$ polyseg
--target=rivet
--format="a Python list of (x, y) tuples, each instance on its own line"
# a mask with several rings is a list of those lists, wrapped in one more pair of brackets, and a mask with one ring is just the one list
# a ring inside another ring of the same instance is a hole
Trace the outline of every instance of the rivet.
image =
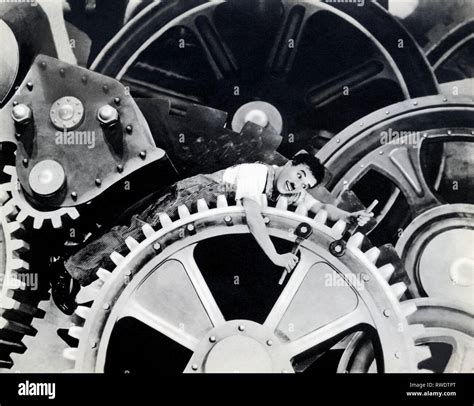
[(95, 183), (97, 186), (101, 186), (102, 182), (103, 181), (99, 178), (97, 178), (96, 180), (95, 178)]
[(448, 130), (447, 133), (448, 135), (452, 135), (452, 131), (450, 130)]
[(444, 97), (443, 100), (443, 102), (447, 102), (448, 101), (446, 97)]
[(270, 219), (269, 217), (264, 217), (264, 222), (265, 224), (269, 224), (271, 220)]
[(118, 164), (120, 165), (117, 165), (117, 171), (120, 173), (122, 173), (124, 169), (124, 166), (122, 164)]
[(245, 331), (245, 326), (243, 325), (239, 325), (238, 328), (238, 330), (242, 332)]
[(97, 342), (96, 341), (92, 341), (91, 344), (91, 348), (93, 349), (97, 347)]
[(341, 140), (340, 139), (336, 139), (336, 142), (339, 143), (340, 143)]
[(394, 356), (396, 357), (394, 358), (400, 359), (401, 355), (400, 352), (396, 351), (398, 352), (395, 352)]
[(391, 311), (389, 309), (385, 309), (383, 312), (384, 316), (386, 317), (390, 317), (391, 315)]
[(360, 164), (360, 167), (363, 168), (364, 166), (364, 164)]
[(19, 105), (17, 104), (20, 103), (16, 100), (13, 101), (13, 106)]
[(272, 340), (271, 341), (270, 339), (266, 341), (266, 343), (268, 346), (272, 346), (273, 343)]
[(366, 282), (370, 281), (370, 276), (368, 274), (364, 273), (362, 276), (363, 280)]
[(361, 128), (362, 127), (365, 125), (362, 123), (359, 124)]
[(391, 113), (389, 111), (385, 111), (385, 114), (388, 115)]
[(24, 166), (27, 166), (29, 161), (28, 160), (27, 158), (24, 158), (23, 161), (22, 160)]
[(46, 69), (47, 65), (46, 62), (42, 61), (40, 64), (40, 67), (44, 69)]
[(102, 90), (103, 88), (104, 93), (106, 93), (110, 90), (109, 89), (108, 85), (103, 85)]
[(83, 83), (87, 83), (88, 79), (87, 76), (83, 75), (81, 78), (81, 80)]
[(119, 97), (115, 97), (114, 99), (114, 103), (117, 105), (119, 105), (121, 100)]
[(191, 368), (193, 368), (191, 369), (195, 371), (198, 370), (198, 365), (194, 364), (193, 364)]
[(28, 81), (26, 85), (26, 86), (30, 91), (33, 90), (34, 84), (33, 86), (33, 82), (29, 81)]
[(379, 155), (383, 155), (385, 153), (383, 151), (379, 151)]
[(16, 133), (15, 136), (17, 139), (21, 138), (21, 134), (20, 133)]
[(415, 105), (418, 105), (418, 103), (419, 102), (415, 101), (414, 100), (413, 105), (417, 106)]
[(141, 151), (139, 154), (140, 158), (145, 159), (146, 157), (146, 151)]
[(71, 198), (74, 200), (76, 200), (78, 196), (76, 192), (72, 192), (71, 194)]
[(209, 340), (211, 343), (215, 343), (216, 341), (216, 337), (215, 336), (211, 336), (210, 335)]
[(65, 69), (64, 68), (60, 68), (59, 71), (60, 75), (63, 76), (65, 75)]
[(126, 128), (126, 132), (130, 134), (133, 132), (133, 126), (131, 125), (127, 125)]

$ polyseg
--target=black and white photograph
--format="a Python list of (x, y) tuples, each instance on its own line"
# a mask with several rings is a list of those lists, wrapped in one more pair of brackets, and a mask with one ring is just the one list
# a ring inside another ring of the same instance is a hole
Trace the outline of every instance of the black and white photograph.
[(456, 379), (473, 379), (474, 359), (474, 1), (461, 0), (0, 0), (0, 380), (17, 399), (54, 400), (61, 384), (74, 385), (75, 379), (138, 376), (293, 374), (336, 379), (405, 379), (393, 396), (399, 400), (460, 401), (464, 391)]

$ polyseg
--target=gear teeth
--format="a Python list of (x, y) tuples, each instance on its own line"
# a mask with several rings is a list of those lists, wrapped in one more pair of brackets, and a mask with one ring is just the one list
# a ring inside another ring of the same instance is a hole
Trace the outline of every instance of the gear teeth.
[(10, 369), (13, 366), (13, 362), (11, 358), (9, 356), (8, 359), (4, 359), (0, 360), (0, 368)]
[(13, 201), (9, 200), (3, 207), (3, 213), (5, 217), (11, 220), (13, 220), (19, 215), (17, 207), (14, 205)]
[(68, 333), (69, 336), (77, 339), (80, 340), (83, 331), (83, 327), (73, 326), (69, 328)]
[(286, 197), (282, 196), (278, 199), (276, 206), (276, 208), (280, 210), (285, 210), (285, 212), (288, 208), (288, 200)]
[(7, 310), (16, 310), (22, 313), (33, 316), (40, 314), (44, 316), (44, 311), (35, 307), (19, 302), (9, 297), (2, 297), (0, 303), (0, 307)]
[(128, 237), (125, 239), (125, 243), (130, 251), (134, 249), (139, 245), (138, 241), (137, 241), (132, 237)]
[(378, 270), (382, 277), (387, 281), (389, 281), (395, 271), (395, 269), (394, 265), (389, 263), (390, 264), (383, 265), (382, 267), (378, 268)]
[(155, 231), (152, 226), (148, 224), (144, 224), (142, 227), (142, 231), (145, 237), (148, 238), (152, 236), (155, 232)]
[(85, 306), (78, 306), (75, 311), (76, 315), (85, 320), (89, 317), (91, 310), (89, 307)]
[(307, 216), (308, 214), (308, 210), (305, 204), (304, 203), (300, 203), (297, 207), (295, 211), (295, 213), (300, 215)]
[(406, 302), (401, 304), (403, 315), (407, 318), (416, 312), (417, 308), (417, 307), (414, 303), (410, 302)]
[(372, 247), (372, 248), (365, 252), (365, 255), (371, 263), (375, 264), (376, 263), (378, 259), (380, 254), (380, 250), (376, 247)]
[(359, 232), (357, 232), (357, 233), (350, 237), (347, 243), (347, 245), (348, 247), (360, 249), (365, 238), (363, 234)]
[(43, 218), (37, 217), (35, 219), (34, 217), (33, 228), (37, 230), (38, 230), (42, 228), (43, 224)]
[(24, 211), (20, 211), (16, 217), (16, 220), (21, 223), (23, 223), (28, 219), (28, 215)]
[(12, 272), (14, 272), (21, 273), (29, 271), (29, 264), (25, 261), (21, 259), (15, 258), (11, 260), (10, 265), (11, 263), (10, 268)]
[(207, 203), (205, 199), (202, 198), (197, 200), (197, 211), (200, 212), (204, 212), (209, 210), (209, 208)]
[(103, 282), (99, 280), (95, 280), (95, 281), (88, 285), (88, 286), (81, 288), (77, 295), (76, 300), (77, 304), (82, 304), (94, 301), (97, 297), (100, 291), (100, 288)]
[(3, 329), (12, 331), (21, 334), (25, 335), (34, 336), (37, 334), (37, 330), (31, 326), (27, 325), (0, 317), (0, 329)]
[(26, 284), (27, 283), (23, 282), (15, 277), (12, 277), (10, 280), (9, 286), (7, 287), (11, 290), (16, 291), (25, 291), (26, 289)]
[(62, 221), (60, 216), (53, 216), (51, 219), (51, 221), (53, 228), (58, 229), (62, 227)]
[(99, 268), (96, 273), (96, 274), (99, 278), (99, 279), (105, 283), (110, 277), (113, 274), (107, 270), (103, 268)]
[(190, 212), (186, 205), (180, 205), (178, 208), (178, 214), (180, 219), (182, 219), (186, 218), (190, 216)]
[(169, 227), (173, 224), (173, 222), (169, 216), (165, 213), (163, 213), (159, 215), (159, 220), (162, 228)]
[(407, 289), (407, 287), (404, 282), (399, 282), (395, 284), (390, 286), (390, 288), (392, 292), (399, 301)]
[(10, 165), (6, 165), (5, 167), (4, 165), (3, 172), (6, 174), (12, 176), (16, 173), (16, 169), (15, 167)]
[(10, 195), (4, 186), (4, 184), (0, 185), (0, 205), (4, 205), (10, 198)]
[(428, 346), (424, 345), (419, 345), (421, 346), (416, 346), (415, 351), (417, 362), (420, 363), (427, 360), (432, 358), (432, 354), (430, 349)]
[(68, 360), (75, 361), (76, 361), (78, 352), (78, 349), (76, 348), (65, 348), (63, 352), (63, 357)]
[(125, 258), (119, 253), (115, 251), (110, 254), (110, 258), (115, 265), (118, 266), (120, 265)]
[(17, 253), (18, 254), (25, 254), (30, 248), (29, 244), (22, 240), (16, 239), (15, 239), (10, 242), (11, 249), (12, 251)]
[(415, 340), (418, 338), (422, 337), (426, 331), (426, 330), (423, 324), (411, 324), (409, 327), (409, 332), (412, 338)]
[(79, 218), (80, 216), (79, 211), (75, 208), (68, 208), (67, 211), (67, 215), (73, 220), (75, 220)]
[(15, 222), (8, 223), (5, 231), (14, 238), (17, 239), (21, 238), (25, 231), (25, 228), (20, 223), (15, 221)]
[(339, 220), (333, 225), (332, 230), (338, 235), (342, 235), (344, 232), (346, 228), (347, 224), (346, 222), (342, 220)]
[(218, 195), (217, 200), (217, 208), (221, 208), (228, 207), (228, 202), (225, 195)]
[(23, 354), (26, 350), (26, 346), (21, 342), (14, 342), (1, 339), (0, 340), (0, 348), (4, 348), (11, 352), (16, 353)]
[(326, 224), (328, 216), (328, 212), (326, 210), (322, 209), (320, 210), (319, 210), (314, 218), (314, 221), (319, 224), (324, 225)]

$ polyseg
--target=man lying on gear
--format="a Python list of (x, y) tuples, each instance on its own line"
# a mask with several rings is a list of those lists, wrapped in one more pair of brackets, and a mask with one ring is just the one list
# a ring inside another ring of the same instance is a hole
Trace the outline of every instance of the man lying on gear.
[[(329, 204), (325, 204), (315, 199), (307, 191), (323, 181), (325, 171), (323, 166), (317, 158), (307, 153), (299, 153), (283, 166), (273, 166), (260, 163), (252, 163), (240, 164), (211, 174), (194, 176), (177, 182), (169, 187), (154, 203), (150, 205), (140, 214), (133, 216), (129, 225), (118, 225), (88, 244), (64, 263), (58, 262), (53, 264), (59, 276), (52, 284), (52, 296), (59, 309), (67, 314), (72, 314), (76, 306), (75, 295), (79, 288), (78, 283), (85, 286), (97, 279), (96, 272), (101, 267), (111, 270), (114, 266), (110, 259), (110, 254), (115, 251), (122, 254), (127, 253), (126, 238), (140, 239), (142, 226), (147, 223), (154, 227), (159, 226), (159, 214), (166, 213), (172, 218), (176, 216), (179, 205), (186, 205), (190, 211), (197, 200), (203, 198), (211, 206), (215, 206), (219, 195), (225, 194), (228, 199), (234, 199), (241, 202), (245, 211), (248, 226), (260, 247), (275, 265), (290, 271), (294, 268), (298, 260), (297, 256), (291, 253), (280, 254), (276, 250), (270, 238), (261, 213), (261, 198), (264, 193), (269, 201), (275, 203), (282, 196), (288, 199), (289, 205), (296, 206), (303, 204), (308, 211), (315, 212), (325, 208), (331, 221), (356, 219), (361, 227), (365, 225), (373, 214), (362, 211), (350, 213)], [(71, 275), (74, 279), (75, 289), (70, 289)]]

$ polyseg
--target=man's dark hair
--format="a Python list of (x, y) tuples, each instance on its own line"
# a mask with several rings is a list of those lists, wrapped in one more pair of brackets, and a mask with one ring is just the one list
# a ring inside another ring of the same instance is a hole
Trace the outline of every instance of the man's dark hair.
[(325, 169), (318, 158), (308, 153), (299, 153), (293, 157), (292, 161), (292, 165), (296, 166), (297, 165), (303, 164), (307, 166), (317, 181), (318, 185), (322, 183), (325, 176)]

